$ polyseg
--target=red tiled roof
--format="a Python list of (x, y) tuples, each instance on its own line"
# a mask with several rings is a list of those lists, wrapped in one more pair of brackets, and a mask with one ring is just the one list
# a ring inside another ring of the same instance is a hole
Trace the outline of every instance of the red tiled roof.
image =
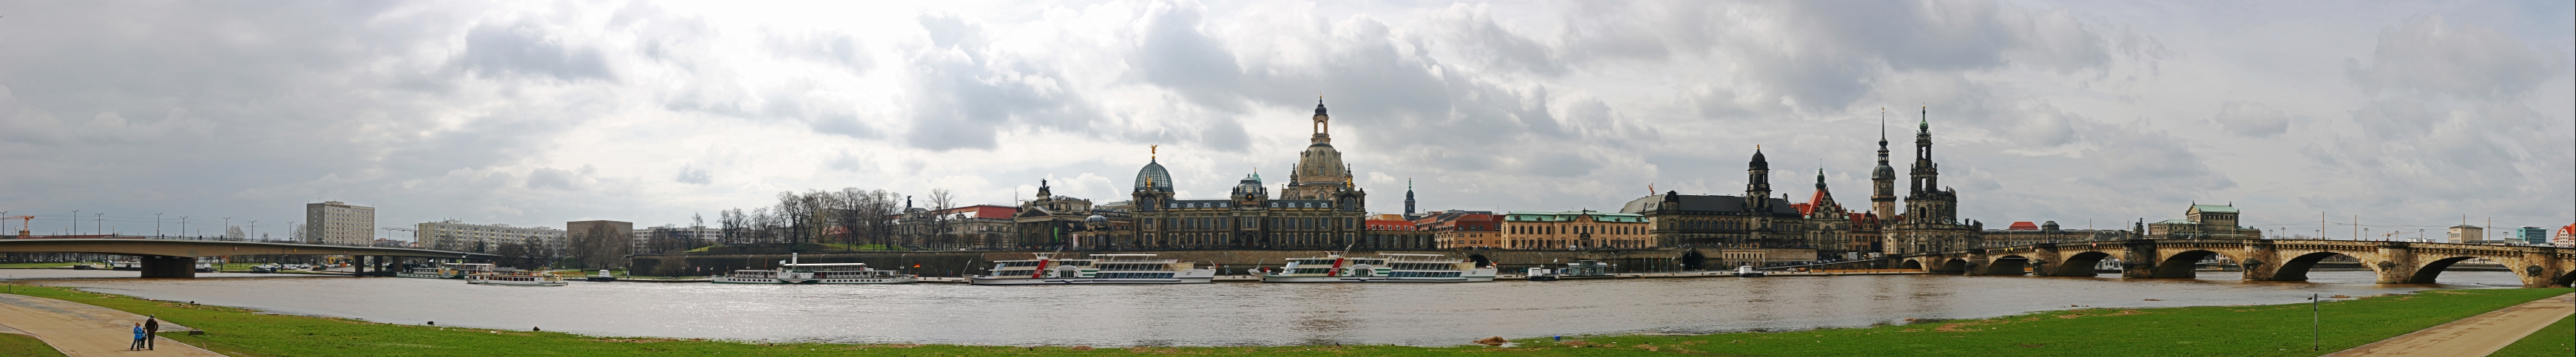
[(2014, 222), (2006, 229), (2011, 230), (2037, 230), (2040, 228), (2032, 222), (2026, 221), (2017, 221), (2019, 222)]

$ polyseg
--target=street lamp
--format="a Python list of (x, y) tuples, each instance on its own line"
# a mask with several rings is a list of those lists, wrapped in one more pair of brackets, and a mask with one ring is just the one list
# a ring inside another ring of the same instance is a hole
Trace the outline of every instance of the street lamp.
[(229, 233), (231, 227), (229, 224), (229, 217), (223, 217), (225, 228), (219, 230), (219, 234), (225, 236), (229, 241)]
[(78, 235), (76, 228), (77, 215), (81, 210), (72, 210), (73, 214), (70, 219), (71, 224), (68, 226), (67, 230), (70, 235)]
[(161, 226), (161, 220), (163, 213), (155, 213), (156, 219), (155, 224), (156, 222), (155, 236), (158, 237), (162, 235)]
[(103, 227), (103, 217), (104, 213), (95, 213), (94, 216), (97, 217), (94, 221), (94, 230), (101, 233), (105, 233), (106, 232)]
[(189, 216), (182, 216), (182, 234), (184, 235), (188, 234), (187, 224)]

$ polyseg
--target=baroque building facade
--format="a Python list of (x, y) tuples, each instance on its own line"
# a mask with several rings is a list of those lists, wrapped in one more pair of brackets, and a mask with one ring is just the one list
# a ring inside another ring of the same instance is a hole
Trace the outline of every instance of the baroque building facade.
[(1256, 172), (1240, 180), (1224, 199), (1177, 199), (1169, 171), (1155, 161), (1140, 170), (1132, 194), (1132, 229), (1105, 249), (1388, 249), (1412, 244), (1408, 242), (1362, 239), (1366, 231), (1366, 192), (1354, 186), (1350, 166), (1344, 163), (1329, 134), (1330, 117), (1320, 98), (1311, 120), (1313, 134), (1276, 198)]
[(1647, 234), (1654, 247), (1695, 248), (1815, 248), (1808, 238), (1808, 220), (1784, 197), (1772, 197), (1768, 181), (1769, 172), (1767, 159), (1758, 147), (1748, 164), (1748, 179), (1745, 196), (1711, 195), (1682, 195), (1675, 191), (1638, 198), (1623, 205), (1621, 213), (1637, 214), (1646, 217), (1648, 226)]
[[(1957, 190), (1939, 186), (1938, 164), (1933, 161), (1933, 143), (1928, 122), (1928, 108), (1925, 108), (1916, 135), (1915, 161), (1909, 173), (1908, 192), (1904, 199), (1905, 211), (1881, 226), (1886, 254), (1901, 254), (1952, 251), (1981, 247), (1981, 223), (1959, 219), (1956, 211), (1958, 200)], [(1875, 185), (1892, 188), (1892, 175), (1874, 175)], [(1886, 152), (1886, 140), (1881, 140), (1881, 153)]]

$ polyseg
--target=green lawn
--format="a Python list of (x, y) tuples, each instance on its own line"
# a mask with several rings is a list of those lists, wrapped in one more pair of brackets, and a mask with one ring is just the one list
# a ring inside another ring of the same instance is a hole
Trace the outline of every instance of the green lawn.
[(2498, 351), (2490, 356), (2552, 356), (2557, 357), (2576, 356), (2576, 316), (2569, 316)]
[[(172, 322), (207, 330), (203, 336), (172, 335), (173, 339), (231, 355), (262, 356), (410, 355), (415, 356), (560, 355), (760, 355), (764, 356), (847, 355), (934, 356), (977, 355), (1112, 355), (1135, 354), (1372, 356), (1485, 355), (1594, 356), (1656, 354), (1747, 356), (1783, 355), (1874, 356), (2115, 355), (2196, 356), (2312, 356), (2356, 346), (2516, 304), (2566, 293), (2561, 289), (2486, 289), (2439, 291), (2323, 303), (2325, 334), (2321, 351), (2308, 351), (2309, 305), (2066, 310), (1986, 319), (1919, 322), (1907, 325), (1805, 331), (1674, 336), (1578, 336), (1560, 343), (1541, 338), (1515, 340), (1520, 347), (1498, 348), (1473, 345), (1433, 348), (1397, 346), (1167, 347), (1118, 348), (921, 345), (767, 344), (655, 338), (605, 338), (559, 333), (395, 325), (344, 319), (255, 314), (253, 310), (154, 301), (58, 288), (20, 286), (16, 293), (80, 302), (142, 314), (156, 314)], [(1475, 336), (1459, 336), (1463, 345)]]
[(24, 335), (0, 333), (0, 356), (26, 356), (30, 357), (43, 356), (65, 356), (63, 354), (36, 338)]

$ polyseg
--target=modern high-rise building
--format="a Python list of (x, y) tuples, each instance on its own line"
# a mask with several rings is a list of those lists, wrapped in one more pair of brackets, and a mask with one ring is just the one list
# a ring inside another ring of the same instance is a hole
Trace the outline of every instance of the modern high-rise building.
[(322, 203), (307, 203), (307, 212), (304, 242), (316, 244), (355, 245), (359, 246), (370, 245), (374, 237), (374, 229), (375, 209), (371, 207), (350, 205), (340, 201), (329, 201)]

